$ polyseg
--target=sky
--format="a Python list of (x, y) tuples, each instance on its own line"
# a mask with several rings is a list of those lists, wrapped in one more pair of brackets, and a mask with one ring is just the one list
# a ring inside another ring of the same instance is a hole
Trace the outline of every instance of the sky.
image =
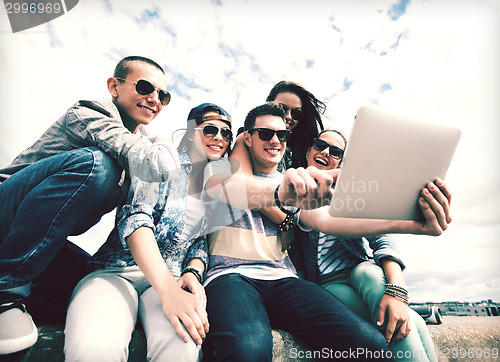
[[(494, 0), (374, 0), (370, 1), (324, 0), (215, 0), (161, 0), (80, 0), (74, 8), (53, 21), (13, 34), (4, 6), (0, 9), (0, 168), (8, 165), (15, 156), (30, 145), (78, 99), (108, 98), (106, 82), (119, 60), (128, 55), (142, 55), (155, 60), (165, 69), (172, 100), (150, 127), (156, 132), (168, 135), (184, 126), (189, 110), (200, 103), (211, 102), (221, 105), (231, 114), (236, 128), (241, 125), (247, 112), (264, 101), (272, 86), (280, 80), (291, 80), (303, 85), (328, 105), (323, 121), (327, 127), (340, 129), (348, 135), (357, 109), (364, 105), (374, 105), (419, 119), (460, 128), (462, 136), (446, 178), (452, 193), (452, 225), (439, 237), (408, 235), (394, 235), (406, 266), (404, 274), (412, 302), (475, 301), (491, 299), (500, 303), (500, 216), (500, 172), (494, 158), (499, 155), (500, 35), (500, 3)], [(89, 243), (104, 240), (113, 218), (109, 216), (78, 240)]]

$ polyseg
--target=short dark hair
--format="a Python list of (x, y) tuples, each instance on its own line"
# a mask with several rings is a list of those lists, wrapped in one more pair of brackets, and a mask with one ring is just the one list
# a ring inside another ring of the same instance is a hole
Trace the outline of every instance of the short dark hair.
[(282, 118), (285, 123), (285, 115), (284, 110), (280, 106), (270, 102), (269, 102), (256, 107), (249, 111), (245, 119), (243, 128), (246, 131), (253, 129), (255, 126), (256, 118), (261, 116), (268, 115), (276, 116)]
[(140, 56), (129, 56), (124, 58), (116, 65), (113, 76), (115, 78), (119, 78), (126, 79), (127, 75), (132, 71), (132, 66), (131, 66), (133, 62), (141, 62), (149, 64), (157, 68), (164, 74), (165, 73), (161, 66), (152, 60), (148, 58)]

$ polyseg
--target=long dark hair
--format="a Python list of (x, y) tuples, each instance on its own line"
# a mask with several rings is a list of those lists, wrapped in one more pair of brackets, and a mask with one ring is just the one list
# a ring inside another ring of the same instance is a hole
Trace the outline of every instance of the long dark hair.
[(325, 103), (316, 98), (312, 93), (307, 90), (300, 84), (289, 81), (280, 81), (271, 90), (266, 100), (273, 103), (279, 93), (292, 93), (296, 95), (300, 98), (304, 115), (303, 119), (299, 121), (292, 133), (287, 145), (292, 149), (292, 167), (307, 167), (307, 161), (306, 154), (309, 147), (317, 136), (318, 137), (320, 131), (324, 129), (321, 117), (324, 113), (326, 109)]

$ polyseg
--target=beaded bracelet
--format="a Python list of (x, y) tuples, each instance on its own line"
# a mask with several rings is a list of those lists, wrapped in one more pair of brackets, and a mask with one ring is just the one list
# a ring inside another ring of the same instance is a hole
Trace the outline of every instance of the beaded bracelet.
[(409, 300), (408, 297), (406, 297), (400, 294), (399, 294), (388, 290), (384, 292), (384, 294), (395, 298), (406, 304), (409, 304)]
[(298, 208), (297, 207), (295, 211), (291, 211), (284, 208), (278, 196), (278, 192), (280, 185), (278, 184), (275, 190), (274, 194), (274, 198), (276, 205), (281, 211), (288, 215), (293, 215), (299, 212), (301, 210)]
[(391, 284), (387, 283), (386, 286), (387, 289), (392, 289), (400, 292), (404, 294), (408, 295), (408, 290), (400, 286), (395, 284)]
[(188, 267), (184, 268), (181, 274), (181, 276), (182, 276), (187, 273), (191, 273), (195, 275), (201, 285), (202, 283), (202, 273), (200, 269), (195, 267), (187, 266)]
[(397, 285), (391, 284), (386, 284), (386, 289), (384, 293), (385, 294), (389, 296), (394, 297), (407, 304), (409, 303), (408, 291), (404, 288)]

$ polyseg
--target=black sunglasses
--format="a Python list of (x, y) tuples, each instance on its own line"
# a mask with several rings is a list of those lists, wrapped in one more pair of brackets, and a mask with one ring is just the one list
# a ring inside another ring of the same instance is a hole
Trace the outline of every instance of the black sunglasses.
[(136, 82), (131, 81), (126, 79), (120, 78), (115, 78), (121, 80), (134, 83), (136, 87), (135, 88), (137, 93), (141, 95), (148, 95), (152, 93), (156, 90), (158, 91), (158, 97), (162, 105), (164, 106), (168, 105), (171, 99), (171, 95), (168, 91), (157, 88), (151, 83), (147, 80), (141, 79)]
[(304, 115), (303, 111), (299, 108), (292, 108), (284, 104), (280, 103), (280, 106), (287, 115), (289, 109), (292, 119), (297, 120), (297, 121), (302, 120)]
[(251, 134), (256, 131), (258, 131), (258, 135), (261, 141), (270, 141), (274, 136), (276, 134), (279, 141), (282, 142), (287, 142), (291, 134), (291, 132), (287, 130), (274, 130), (266, 128), (254, 128), (254, 129), (247, 131), (247, 132)]
[(328, 147), (329, 149), (329, 156), (337, 160), (342, 158), (344, 153), (344, 150), (336, 146), (331, 145), (329, 144), (325, 141), (318, 138), (316, 138), (313, 142), (312, 147), (318, 151), (322, 151)]
[(209, 137), (213, 138), (214, 137), (220, 132), (221, 135), (223, 139), (227, 142), (231, 142), (233, 136), (232, 131), (228, 128), (218, 128), (217, 126), (213, 125), (205, 125), (204, 127), (200, 128), (194, 128), (197, 130), (202, 130), (205, 137)]

